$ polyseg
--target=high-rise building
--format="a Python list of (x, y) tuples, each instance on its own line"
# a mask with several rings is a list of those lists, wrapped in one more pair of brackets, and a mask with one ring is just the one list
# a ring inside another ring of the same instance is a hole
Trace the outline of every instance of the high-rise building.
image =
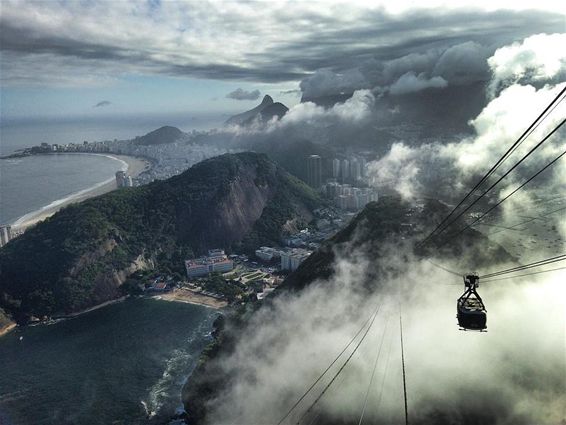
[(307, 160), (307, 182), (311, 187), (315, 188), (319, 188), (322, 184), (322, 158), (318, 155), (310, 155)]
[(355, 158), (350, 161), (350, 173), (352, 180), (356, 181), (360, 180), (362, 176), (361, 169), (361, 165), (359, 161)]
[(127, 183), (127, 179), (126, 172), (124, 171), (117, 171), (115, 175), (116, 179), (116, 183), (118, 188), (125, 187)]
[(341, 170), (340, 175), (342, 182), (343, 182), (347, 181), (350, 177), (350, 164), (349, 160), (345, 159), (344, 158), (341, 162)]
[(332, 177), (337, 179), (340, 175), (340, 160), (336, 158), (335, 157), (332, 161)]
[(362, 157), (361, 159), (360, 157), (361, 170), (361, 174), (364, 179), (367, 175), (367, 163), (366, 159)]
[(2, 225), (4, 226), (0, 226), (0, 247), (3, 246), (8, 243), (11, 239), (11, 226), (9, 225)]

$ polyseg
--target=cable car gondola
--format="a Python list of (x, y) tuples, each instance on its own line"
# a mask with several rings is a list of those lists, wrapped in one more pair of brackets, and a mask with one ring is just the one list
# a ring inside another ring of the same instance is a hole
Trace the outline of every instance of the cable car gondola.
[(464, 278), (465, 291), (461, 297), (457, 300), (457, 319), (461, 330), (485, 331), (487, 328), (487, 317), (485, 305), (476, 290), (479, 286), (479, 277), (475, 274), (466, 274)]

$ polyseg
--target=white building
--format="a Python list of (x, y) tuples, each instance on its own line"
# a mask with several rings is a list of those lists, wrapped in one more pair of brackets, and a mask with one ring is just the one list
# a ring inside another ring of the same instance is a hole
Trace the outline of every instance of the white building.
[(256, 256), (260, 259), (264, 261), (269, 262), (275, 258), (281, 257), (280, 256), (280, 252), (277, 250), (273, 248), (264, 246), (255, 251)]
[(297, 269), (304, 260), (310, 256), (311, 252), (307, 250), (298, 248), (295, 248), (290, 250), (281, 252), (281, 269), (286, 270), (293, 271)]
[(5, 245), (6, 244), (10, 241), (12, 236), (11, 231), (11, 226), (9, 225), (2, 225), (4, 226), (0, 226), (0, 247)]
[(226, 256), (223, 250), (215, 249), (217, 250), (209, 250), (209, 256), (185, 261), (185, 266), (188, 278), (192, 278), (207, 275), (214, 272), (224, 273), (233, 270), (233, 261)]

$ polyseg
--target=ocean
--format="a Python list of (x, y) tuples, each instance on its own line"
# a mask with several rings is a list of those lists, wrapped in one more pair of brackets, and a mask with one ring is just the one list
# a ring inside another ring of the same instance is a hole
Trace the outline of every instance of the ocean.
[(127, 170), (127, 164), (123, 161), (104, 155), (72, 154), (62, 154), (58, 155), (46, 155), (0, 160), (0, 224), (13, 224), (26, 215), (58, 203), (64, 202), (67, 198), (80, 192), (105, 183), (114, 179), (116, 170)]
[[(0, 338), (0, 423), (8, 425), (124, 424), (130, 425), (154, 423), (169, 417), (181, 406), (180, 396), (182, 385), (196, 364), (201, 351), (211, 339), (210, 332), (217, 311), (196, 305), (150, 299), (131, 299), (50, 325), (42, 325), (18, 329)], [(147, 406), (147, 410), (157, 415), (149, 422), (143, 402)]]

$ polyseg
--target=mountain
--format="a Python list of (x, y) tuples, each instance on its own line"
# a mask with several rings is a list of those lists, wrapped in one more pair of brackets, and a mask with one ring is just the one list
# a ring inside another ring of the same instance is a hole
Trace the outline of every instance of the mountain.
[(263, 122), (266, 122), (276, 116), (280, 118), (284, 116), (289, 109), (283, 104), (279, 102), (275, 102), (271, 96), (265, 95), (261, 103), (251, 110), (230, 117), (225, 123), (225, 125), (241, 125), (243, 126), (251, 124), (254, 120), (258, 119)]
[(144, 186), (119, 190), (65, 208), (0, 249), (0, 306), (22, 323), (32, 316), (40, 317), (74, 312), (120, 296), (120, 286), (132, 272), (157, 265), (178, 273), (183, 273), (183, 260), (202, 253), (211, 248), (238, 249), (248, 253), (260, 244), (278, 244), (289, 221), (307, 223), (312, 219), (311, 211), (321, 205), (319, 196), (305, 184), (279, 167), (262, 154), (247, 152), (218, 156), (199, 163), (180, 175)]
[(184, 133), (179, 129), (175, 127), (169, 126), (163, 126), (143, 136), (136, 137), (135, 140), (136, 144), (141, 145), (153, 145), (174, 143), (183, 137)]
[[(293, 290), (302, 289), (317, 278), (327, 278), (332, 274), (336, 253), (344, 249), (350, 250), (362, 247), (374, 261), (372, 273), (379, 276), (384, 270), (378, 259), (383, 256), (382, 247), (387, 242), (396, 243), (415, 231), (410, 229), (428, 228), (441, 221), (449, 212), (448, 206), (431, 198), (426, 200), (422, 209), (413, 207), (396, 196), (388, 196), (367, 205), (347, 226), (326, 242), (319, 249), (303, 262), (299, 268), (287, 278), (280, 288)], [(414, 250), (417, 256), (429, 256), (434, 255), (460, 263), (462, 270), (476, 270), (493, 264), (514, 261), (513, 257), (501, 246), (492, 242), (480, 233), (472, 229), (466, 229), (458, 239), (451, 241), (440, 247), (432, 243), (426, 247)]]
[[(302, 290), (317, 279), (326, 279), (332, 275), (336, 257), (359, 248), (371, 262), (366, 276), (359, 289), (370, 293), (380, 291), (380, 276), (391, 276), (405, 272), (400, 267), (407, 262), (403, 252), (411, 253), (410, 238), (419, 236), (448, 214), (449, 208), (438, 201), (430, 199), (425, 201), (423, 207), (415, 207), (397, 197), (383, 197), (377, 202), (370, 203), (343, 229), (327, 241), (278, 287), (273, 296), (265, 300), (268, 306), (273, 298)], [(224, 319), (222, 326), (216, 326), (214, 342), (203, 352), (199, 364), (183, 388), (182, 398), (187, 414), (185, 420), (189, 425), (207, 424), (207, 410), (221, 397), (233, 378), (230, 371), (226, 369), (225, 356), (232, 355), (239, 341), (252, 338), (253, 328), (247, 325), (254, 322), (254, 313), (263, 307), (259, 306), (254, 310), (240, 311)], [(441, 248), (431, 247), (437, 255), (457, 260), (466, 254), (466, 260), (474, 259), (475, 263), (461, 262), (462, 270), (512, 260), (511, 256), (500, 246), (491, 242), (479, 232), (469, 230), (464, 232), (459, 240), (450, 243)], [(399, 264), (393, 264), (389, 261), (383, 261), (388, 245), (398, 258)], [(425, 249), (414, 253), (418, 256), (429, 254)], [(339, 421), (340, 424), (357, 423), (357, 417), (355, 421)], [(282, 298), (278, 300), (283, 303), (286, 298)], [(322, 423), (331, 423), (323, 419)]]

